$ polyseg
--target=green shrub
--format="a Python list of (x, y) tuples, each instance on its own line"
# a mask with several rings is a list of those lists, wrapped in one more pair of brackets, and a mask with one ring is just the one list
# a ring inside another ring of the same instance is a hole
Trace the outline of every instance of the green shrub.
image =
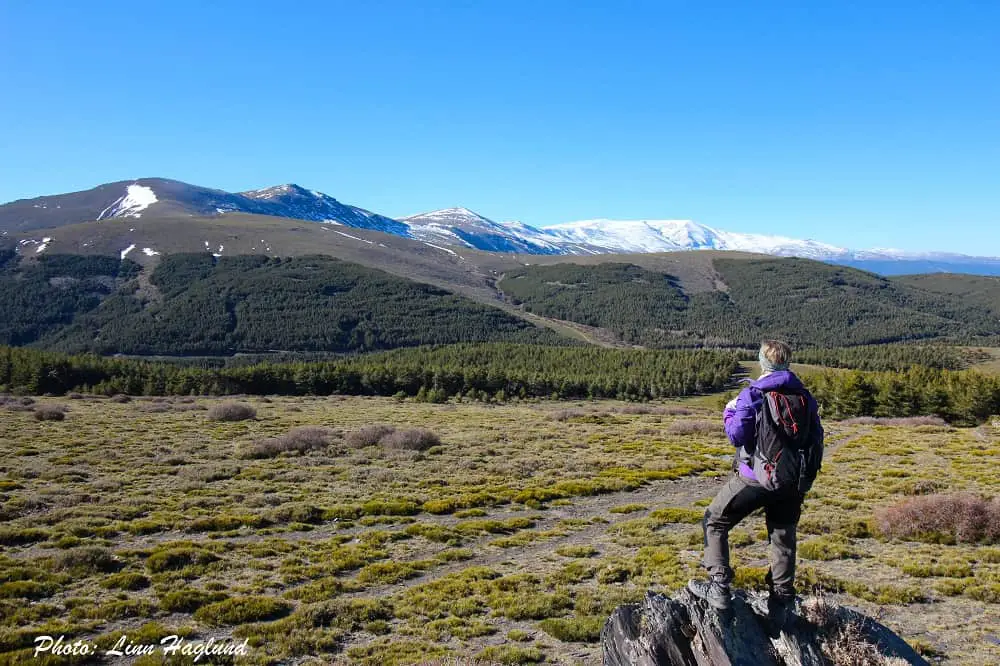
[(798, 554), (803, 558), (815, 560), (832, 560), (856, 557), (856, 554), (846, 539), (838, 535), (830, 535), (813, 538), (803, 543), (798, 546)]
[(588, 558), (596, 555), (600, 552), (592, 546), (588, 545), (565, 545), (556, 548), (555, 553), (563, 557), (576, 558)]
[(30, 528), (5, 528), (0, 530), (0, 545), (7, 546), (12, 546), (23, 545), (46, 540), (51, 534), (47, 531), (42, 529)]
[(636, 503), (632, 503), (613, 507), (608, 512), (615, 513), (624, 514), (643, 511), (649, 508), (645, 505)]
[(669, 507), (653, 511), (649, 514), (649, 518), (665, 523), (682, 523), (691, 524), (700, 523), (704, 517), (704, 512), (692, 509)]
[(903, 573), (911, 576), (923, 578), (932, 577), (965, 578), (973, 575), (972, 566), (968, 562), (958, 561), (950, 562), (924, 563), (910, 563), (904, 564), (901, 568)]
[(52, 569), (59, 571), (65, 571), (77, 576), (104, 572), (104, 573), (116, 571), (120, 564), (114, 557), (113, 553), (106, 548), (94, 546), (69, 549), (52, 558)]
[(188, 527), (188, 531), (195, 532), (229, 531), (245, 527), (264, 527), (268, 522), (264, 517), (251, 514), (219, 514), (200, 518), (191, 522)]
[(462, 536), (449, 528), (434, 524), (428, 523), (417, 523), (409, 525), (405, 530), (405, 533), (411, 536), (419, 536), (434, 542), (442, 543), (450, 545), (459, 545), (462, 541)]
[(103, 579), (100, 582), (101, 587), (108, 589), (115, 589), (129, 591), (133, 591), (145, 588), (149, 586), (150, 582), (148, 578), (141, 574), (133, 572), (124, 572), (122, 573), (114, 574)]
[(539, 628), (560, 641), (567, 642), (592, 643), (599, 639), (601, 630), (606, 619), (604, 616), (582, 616), (570, 618), (551, 618), (543, 620), (538, 623)]
[(361, 512), (366, 515), (384, 515), (403, 516), (414, 515), (420, 512), (420, 505), (411, 500), (399, 499), (390, 499), (388, 500), (371, 500), (363, 504), (361, 508)]
[(202, 607), (212, 603), (216, 603), (226, 600), (227, 595), (220, 592), (208, 592), (194, 588), (184, 588), (166, 593), (160, 599), (160, 608), (165, 611), (170, 612), (193, 613)]
[(54, 590), (51, 584), (29, 581), (12, 581), (0, 584), (0, 599), (14, 599), (18, 598), (31, 599), (38, 599), (47, 597), (53, 594)]
[(497, 646), (488, 646), (478, 653), (476, 658), (488, 663), (511, 664), (519, 664), (540, 663), (545, 660), (545, 656), (538, 648), (532, 647), (524, 647), (509, 645), (501, 645)]
[(289, 613), (292, 607), (288, 602), (272, 597), (250, 596), (244, 596), (224, 600), (201, 607), (195, 612), (194, 617), (197, 621), (216, 626), (246, 624), (244, 623), (274, 620), (283, 617)]
[(220, 559), (211, 552), (198, 548), (187, 546), (180, 546), (153, 552), (146, 560), (146, 567), (152, 573), (158, 573), (173, 570), (177, 570), (192, 565), (207, 565)]

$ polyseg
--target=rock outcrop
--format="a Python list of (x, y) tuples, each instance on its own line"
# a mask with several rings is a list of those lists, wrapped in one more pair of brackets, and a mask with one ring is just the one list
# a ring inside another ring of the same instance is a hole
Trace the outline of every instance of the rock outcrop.
[(900, 666), (929, 664), (916, 651), (884, 625), (856, 611), (816, 597), (796, 601), (795, 608), (780, 628), (768, 618), (766, 595), (736, 591), (732, 610), (719, 612), (685, 590), (672, 597), (649, 591), (642, 603), (622, 605), (613, 612), (601, 632), (604, 666)]

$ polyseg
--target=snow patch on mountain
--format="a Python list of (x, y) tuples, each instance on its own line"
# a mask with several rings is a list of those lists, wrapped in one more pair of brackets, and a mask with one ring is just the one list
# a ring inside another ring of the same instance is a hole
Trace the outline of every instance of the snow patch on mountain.
[(374, 244), (373, 241), (342, 232), (334, 230), (333, 232), (349, 238), (370, 244)]
[(136, 245), (132, 244), (125, 249), (120, 252), (120, 260), (124, 260), (131, 251), (135, 249)]
[(424, 241), (424, 244), (436, 249), (444, 251), (457, 257), (457, 253), (450, 249), (445, 247), (440, 246)]
[(102, 211), (96, 219), (100, 220), (121, 217), (141, 217), (141, 212), (159, 200), (151, 187), (136, 184), (132, 184), (127, 187), (126, 194), (118, 199)]

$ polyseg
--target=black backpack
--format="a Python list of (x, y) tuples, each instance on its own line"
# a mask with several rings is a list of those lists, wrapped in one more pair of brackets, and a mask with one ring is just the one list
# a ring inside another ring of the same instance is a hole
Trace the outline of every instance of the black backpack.
[(770, 491), (788, 491), (794, 488), (800, 493), (805, 493), (810, 489), (821, 465), (823, 450), (822, 431), (814, 432), (812, 416), (806, 394), (793, 391), (762, 391), (763, 402), (756, 418), (755, 445), (752, 457), (752, 468), (759, 483)]

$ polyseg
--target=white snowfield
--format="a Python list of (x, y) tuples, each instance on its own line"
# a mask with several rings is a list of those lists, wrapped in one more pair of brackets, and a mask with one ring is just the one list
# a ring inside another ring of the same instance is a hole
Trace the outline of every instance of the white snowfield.
[(136, 248), (136, 244), (132, 244), (120, 252), (120, 257), (123, 261), (130, 252)]
[(141, 217), (141, 212), (159, 200), (151, 188), (136, 184), (132, 184), (127, 187), (126, 194), (118, 199), (100, 213), (97, 219), (101, 220), (109, 218), (128, 217)]
[(552, 234), (565, 242), (571, 242), (600, 248), (609, 252), (660, 252), (701, 249), (729, 250), (814, 258), (827, 258), (848, 255), (847, 249), (811, 240), (800, 240), (779, 236), (737, 233), (718, 230), (689, 220), (621, 220), (595, 219), (545, 226), (541, 230)]

